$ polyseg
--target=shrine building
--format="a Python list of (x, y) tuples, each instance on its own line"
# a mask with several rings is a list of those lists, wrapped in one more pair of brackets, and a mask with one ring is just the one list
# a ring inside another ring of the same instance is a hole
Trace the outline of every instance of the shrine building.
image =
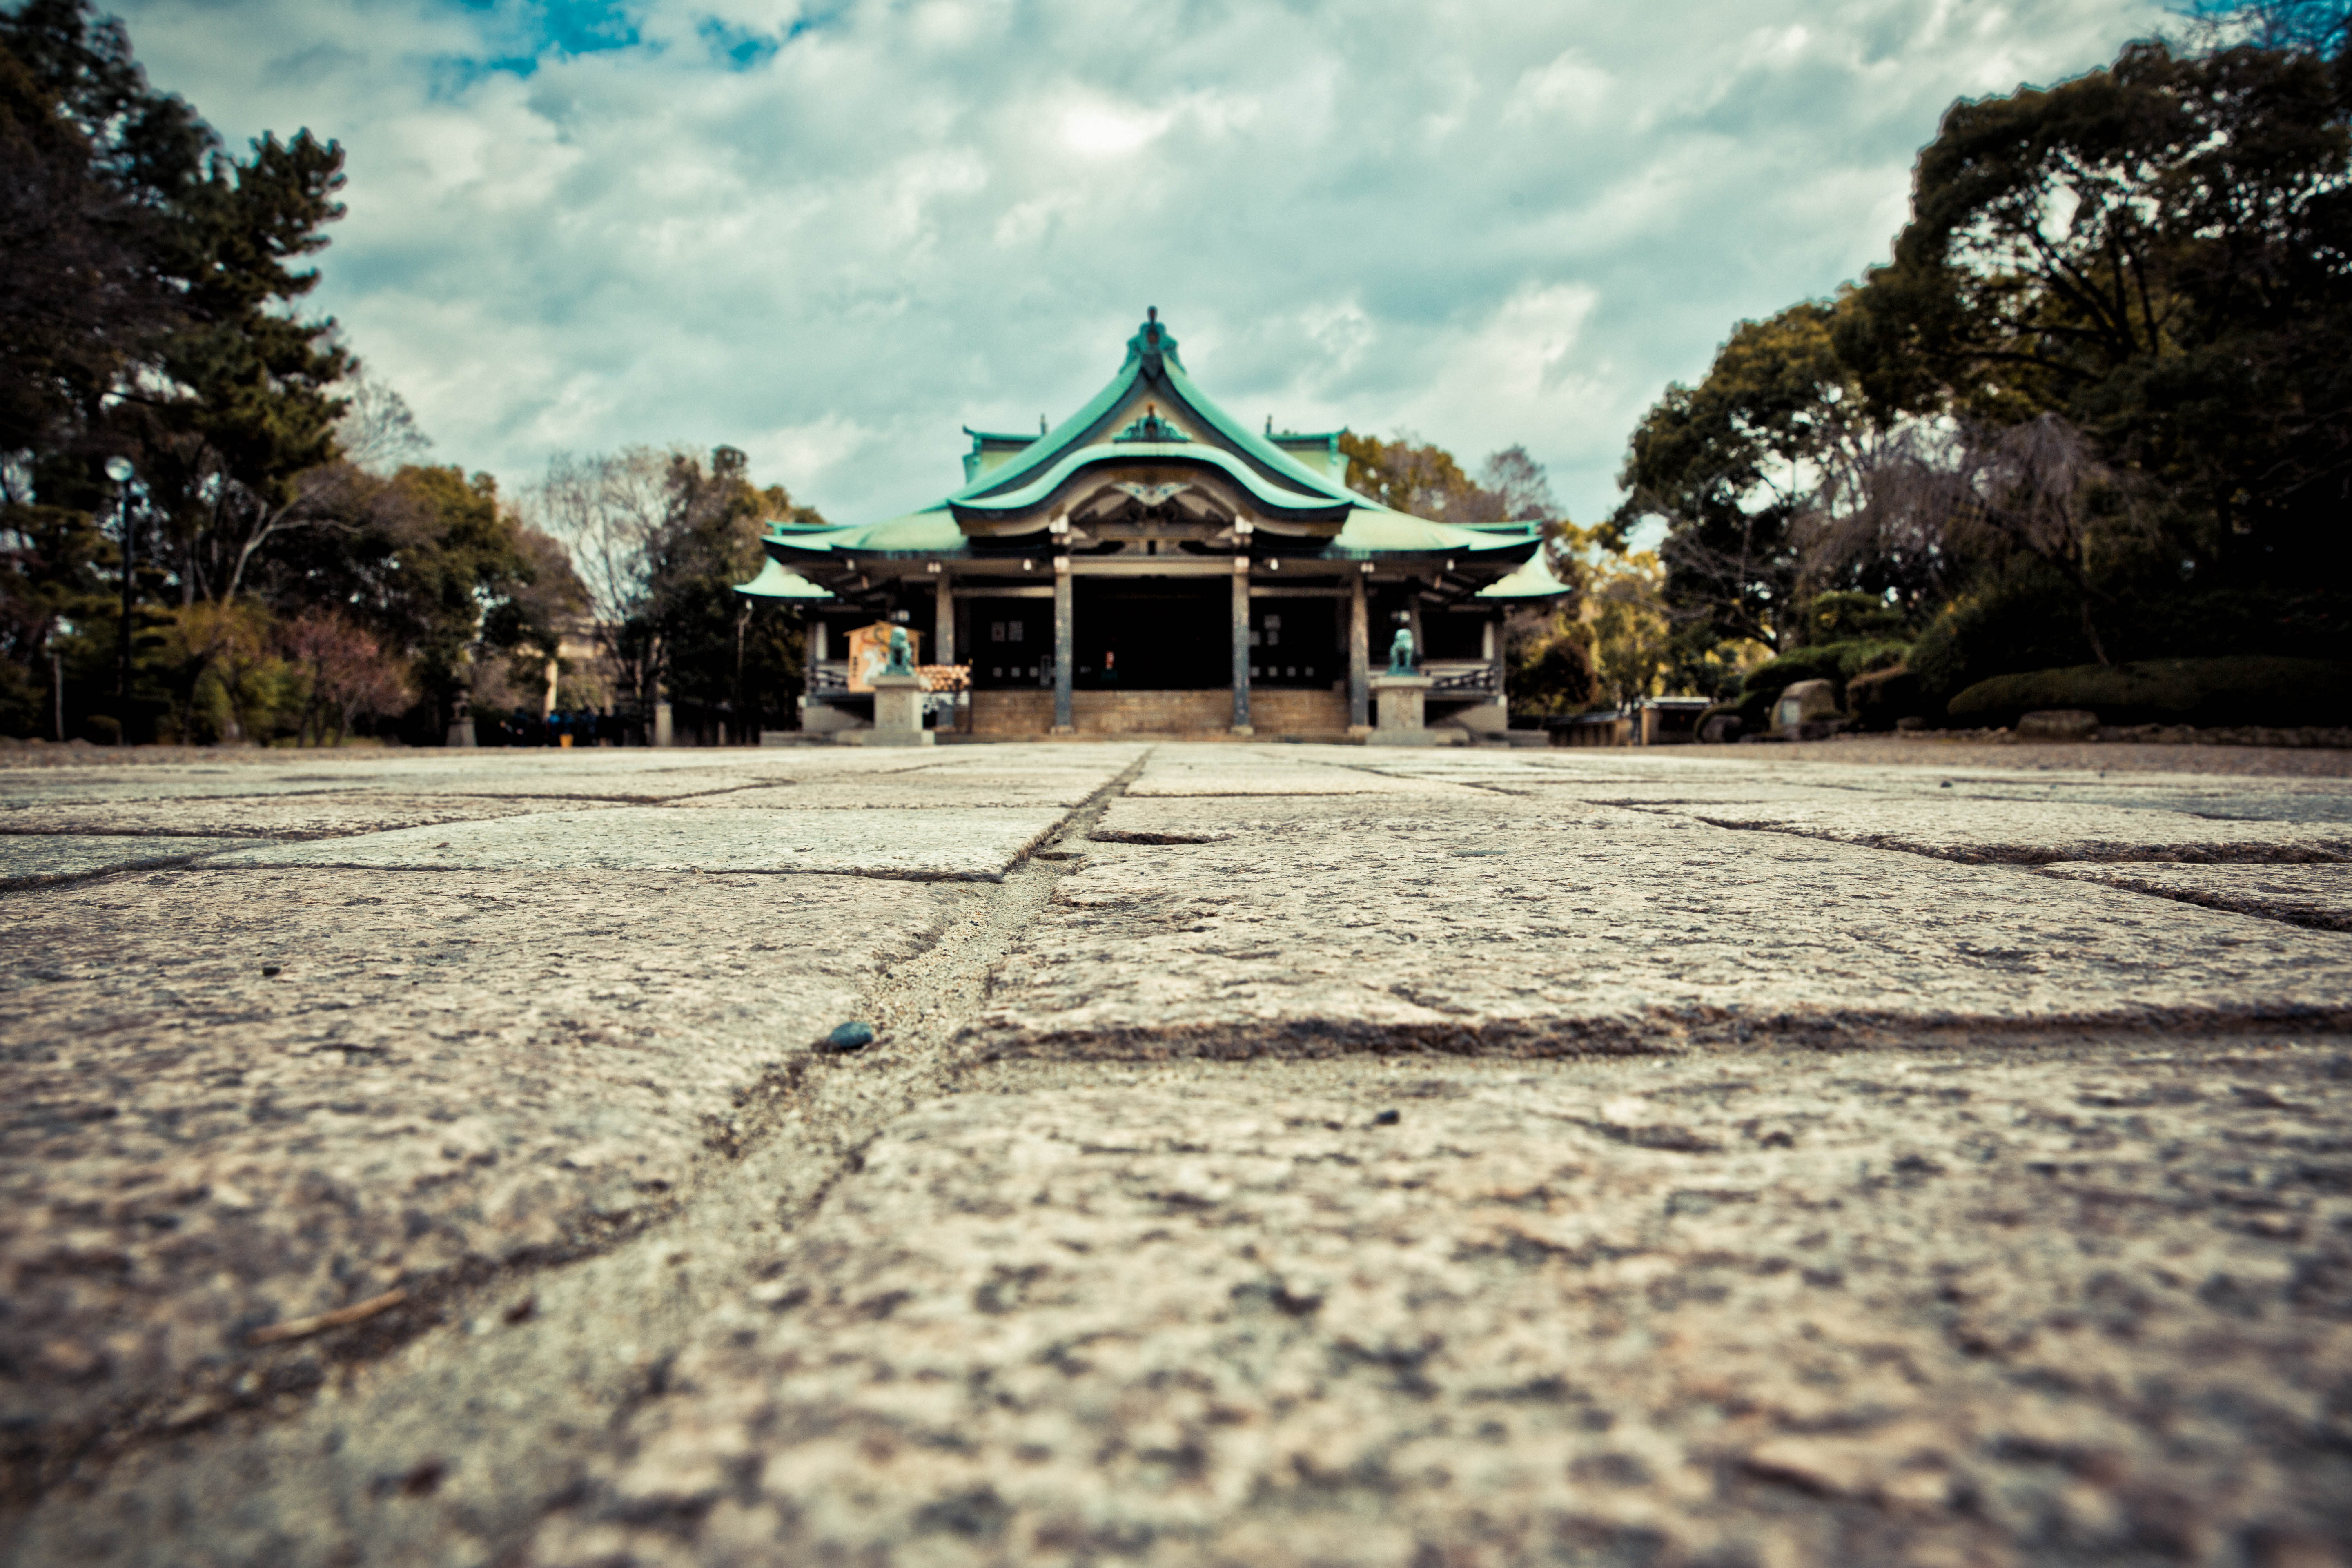
[(1564, 592), (1542, 563), (1538, 523), (1441, 522), (1391, 510), (1347, 489), (1339, 434), (1254, 432), (1193, 384), (1156, 309), (1129, 342), (1124, 365), (1098, 394), (1058, 427), (1032, 436), (971, 432), (963, 488), (935, 505), (899, 518), (853, 526), (774, 524), (763, 541), (772, 561), (740, 593), (803, 602), (809, 633), (803, 728), (849, 731), (873, 723), (865, 654), (887, 624), (905, 626), (932, 686), (937, 724), (987, 738), (1192, 732), (1342, 740), (1372, 723), (1372, 675), (1385, 666), (1395, 629), (1409, 626), (1423, 658), (1428, 726), (1497, 735), (1507, 727), (1501, 617), (1511, 603)]

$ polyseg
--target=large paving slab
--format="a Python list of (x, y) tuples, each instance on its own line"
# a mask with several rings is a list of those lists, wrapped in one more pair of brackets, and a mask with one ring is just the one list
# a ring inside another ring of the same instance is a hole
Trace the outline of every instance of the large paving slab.
[(1685, 1038), (1787, 1031), (2180, 1021), (2230, 1017), (2343, 1018), (2352, 1007), (2352, 939), (1996, 866), (1975, 866), (1788, 835), (1740, 833), (1664, 813), (1468, 800), (1411, 809), (1402, 801), (1154, 801), (1128, 797), (1113, 804), (1093, 834), (1208, 842), (1091, 843), (1087, 865), (1063, 884), (1025, 950), (1007, 960), (980, 1028), (1003, 1051), (1081, 1054), (1252, 1054), (1381, 1049), (1554, 1051), (1668, 1047)]
[(752, 1287), (710, 1315), (516, 1562), (541, 1565), (866, 1563), (1236, 1564), (2326, 1563), (2352, 1532), (2352, 1173), (2336, 1133), (2352, 1104), (2342, 1046), (2063, 1055), (1748, 1056), (1520, 1074), (1230, 1067), (945, 1099), (898, 1121)]
[[(2352, 792), (2342, 780), (2249, 779), (2242, 777), (2072, 778), (2043, 784), (2011, 777), (1987, 779), (1958, 775), (1951, 784), (1964, 797), (1982, 799), (2059, 800), (2073, 804), (2167, 810), (2218, 819), (2337, 824), (2352, 823)], [(1873, 779), (1875, 787), (1894, 788), (1896, 779)]]
[(183, 864), (198, 857), (254, 846), (267, 841), (208, 837), (58, 834), (54, 835), (0, 835), (0, 889), (21, 888), (112, 872)]
[(935, 768), (877, 776), (811, 776), (801, 780), (725, 791), (678, 801), (677, 805), (698, 808), (863, 809), (887, 807), (965, 810), (1035, 806), (1077, 807), (1110, 784), (1121, 771), (1118, 766), (1062, 767), (1043, 765), (1022, 769)]
[(1881, 764), (1837, 766), (1817, 762), (1731, 761), (1694, 757), (1678, 748), (1663, 749), (1639, 768), (1612, 763), (1608, 753), (1559, 756), (1543, 752), (1364, 764), (1394, 776), (1437, 778), (1542, 798), (1559, 795), (1634, 804), (1744, 804), (1847, 801), (1854, 794), (1904, 797), (1930, 796), (1947, 806), (1956, 800), (1990, 800), (2166, 810), (2212, 818), (2331, 824), (2352, 823), (2352, 788), (2344, 778), (2176, 773), (2135, 774), (2116, 771), (1906, 767)]
[(1073, 807), (1083, 804), (1108, 781), (1084, 774), (1055, 778), (944, 779), (919, 773), (866, 780), (815, 779), (790, 784), (756, 787), (679, 801), (676, 805), (688, 808), (840, 810), (905, 808), (964, 810), (1048, 806)]
[(710, 806), (700, 809), (625, 806), (597, 810), (553, 812), (245, 850), (213, 861), (224, 869), (265, 866), (313, 866), (406, 870), (698, 870), (707, 872), (837, 873), (954, 879), (995, 879), (1056, 827), (1067, 813), (1059, 807), (977, 808), (951, 813), (883, 807), (862, 811)]
[(1928, 799), (1874, 798), (1859, 794), (1837, 801), (1676, 805), (1662, 803), (1659, 809), (1682, 811), (1714, 826), (1798, 836), (1975, 863), (2040, 864), (2060, 861), (2165, 860), (2200, 862), (2352, 862), (2352, 826), (2216, 819), (2171, 811), (2071, 803), (1980, 799), (1959, 804)]
[(2132, 889), (2215, 909), (2231, 910), (2325, 930), (2352, 931), (2352, 865), (2187, 865), (2161, 863), (2053, 864), (2041, 868), (2042, 874)]
[(1341, 766), (1253, 749), (1234, 752), (1223, 748), (1197, 751), (1164, 748), (1152, 755), (1126, 792), (1135, 796), (1275, 796), (1424, 794), (1454, 787), (1443, 781), (1425, 782), (1380, 773), (1364, 768)]
[[(592, 1249), (672, 1208), (731, 1142), (745, 1095), (802, 1071), (820, 1034), (852, 1016), (879, 970), (929, 942), (967, 893), (906, 881), (454, 871), (428, 879), (294, 868), (235, 874), (186, 870), (15, 894), (0, 903), (0, 1049), (10, 1088), (0, 1155), (0, 1431), (11, 1492), (100, 1437), (199, 1424), (227, 1409), (316, 1389), (334, 1362), (427, 1321), (436, 1295), (487, 1273)], [(408, 1299), (362, 1325), (268, 1346), (271, 1332), (400, 1291)]]
[(694, 757), (673, 752), (493, 751), (428, 755), (326, 754), (276, 762), (283, 753), (257, 753), (207, 765), (0, 770), (0, 805), (192, 798), (361, 791), (401, 793), (546, 795), (625, 799), (662, 799), (756, 781), (764, 770), (779, 769), (781, 758), (750, 751)]
[[(781, 1226), (729, 1186), (604, 1256), (486, 1288), (465, 1321), (346, 1368), (310, 1403), (146, 1447), (0, 1526), (0, 1555), (32, 1563), (2326, 1563), (2346, 1536), (2347, 1379), (2344, 1039), (2210, 1036), (2133, 1047), (2054, 1039), (1864, 1053), (1737, 1051), (1675, 1059), (1518, 1064), (1346, 1062), (998, 1069), (887, 1118), (806, 1215)], [(732, 1169), (755, 1187), (782, 1174), (756, 1149)]]
[(577, 806), (576, 801), (526, 797), (491, 799), (463, 795), (349, 792), (100, 802), (58, 802), (19, 806), (0, 806), (0, 835), (116, 834), (227, 837), (249, 839), (300, 839), (344, 836), (457, 821), (500, 817)]
[[(43, 773), (74, 786), (57, 809), (121, 813), (424, 810), (530, 815), (358, 834), (0, 896), (0, 1049), (14, 1092), (0, 1151), (0, 1563), (572, 1564), (642, 1563), (1643, 1563), (1654, 1568), (1814, 1563), (2345, 1563), (2352, 1492), (2352, 1182), (2346, 1173), (2352, 933), (2289, 923), (2352, 865), (2139, 861), (1991, 865), (1700, 821), (1717, 807), (1912, 809), (2015, 841), (2007, 809), (2224, 826), (2300, 845), (2329, 830), (2342, 782), (2010, 766), (1841, 765), (1818, 748), (1741, 748), (1716, 756), (1134, 745), (439, 756)], [(846, 1056), (814, 1041), (854, 1016), (883, 1037)], [(1140, 759), (1151, 793), (1097, 796)], [(110, 796), (133, 771), (174, 788)]]

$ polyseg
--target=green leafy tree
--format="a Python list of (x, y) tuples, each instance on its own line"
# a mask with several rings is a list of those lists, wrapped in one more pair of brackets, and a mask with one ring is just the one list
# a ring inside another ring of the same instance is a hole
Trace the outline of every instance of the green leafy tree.
[[(1877, 434), (1831, 331), (1843, 306), (1808, 301), (1759, 322), (1740, 322), (1697, 386), (1671, 385), (1635, 429), (1619, 481), (1629, 495), (1610, 522), (1617, 541), (1647, 519), (1664, 521), (1664, 595), (1687, 641), (1704, 645), (1741, 638), (1777, 648), (1790, 633), (1789, 613), (1809, 585), (1808, 543), (1830, 521), (1853, 512), (1874, 456)], [(1901, 563), (1881, 552), (1870, 557), (1884, 567)]]
[(2069, 663), (2180, 653), (2326, 650), (2352, 633), (2344, 510), (2352, 496), (2352, 74), (2340, 0), (2208, 7), (2197, 47), (2135, 43), (2109, 68), (2054, 87), (1955, 105), (1918, 163), (1911, 217), (1890, 261), (1837, 297), (1739, 326), (1697, 387), (1672, 386), (1633, 435), (1618, 527), (1659, 518), (1681, 665), (1740, 637), (1784, 652), (1817, 642), (1796, 611), (1829, 591), (1890, 604), (1908, 628), (1964, 613), (1969, 633), (1927, 627), (1922, 681), (1997, 673), (2002, 659)]
[(152, 363), (163, 335), (181, 316), (163, 254), (174, 247), (179, 211), (215, 141), (189, 104), (149, 88), (120, 22), (94, 20), (83, 0), (29, 0), (0, 16), (0, 274), (9, 281), (0, 291), (0, 451), (28, 454), (50, 462), (80, 460), (83, 484), (94, 482), (94, 458), (108, 447), (106, 402), (135, 368)]
[(755, 575), (765, 557), (760, 540), (770, 519), (821, 521), (814, 510), (795, 507), (782, 487), (756, 487), (741, 452), (722, 446), (706, 462), (695, 453), (637, 447), (605, 457), (558, 458), (528, 501), (531, 516), (571, 552), (593, 609), (594, 629), (624, 710), (641, 719), (665, 696), (726, 714), (741, 734), (787, 721), (800, 681), (803, 632), (795, 612), (734, 594), (733, 587)]
[(2090, 455), (2163, 531), (2160, 547), (2110, 551), (2108, 593), (2135, 574), (2167, 574), (2199, 585), (2291, 585), (2339, 576), (2347, 560), (2341, 517), (2352, 478), (2352, 70), (2305, 50), (2240, 45), (2182, 57), (2162, 42), (2130, 45), (2110, 68), (2052, 88), (1955, 105), (1917, 165), (1912, 219), (1840, 322), (1839, 345), (1877, 410), (1955, 421), (1964, 447), (1984, 448), (2007, 431), (2054, 417), (2083, 435)]
[(689, 455), (673, 455), (670, 468), (671, 517), (652, 556), (645, 627), (665, 645), (667, 688), (672, 698), (728, 713), (740, 734), (755, 734), (767, 713), (799, 685), (800, 647), (797, 626), (775, 606), (733, 593), (734, 586), (756, 574), (766, 557), (760, 541), (769, 519), (792, 512), (788, 495), (780, 487), (761, 491), (749, 480), (747, 457), (733, 447), (714, 448), (708, 468)]
[[(77, 709), (143, 721), (167, 708), (181, 731), (198, 724), (195, 685), (223, 692), (222, 734), (247, 730), (242, 696), (220, 685), (222, 660), (173, 656), (214, 645), (239, 615), (200, 628), (177, 624), (188, 606), (237, 602), (295, 532), (349, 513), (337, 427), (353, 364), (327, 321), (302, 320), (299, 304), (317, 279), (300, 262), (324, 246), (323, 226), (340, 216), (341, 151), (303, 132), (287, 141), (268, 133), (233, 158), (186, 101), (150, 88), (120, 22), (97, 17), (85, 0), (26, 0), (0, 15), (0, 549), (10, 563), (0, 583), (9, 672), (0, 688), (19, 689), (47, 652), (70, 655)], [(133, 689), (116, 696), (112, 642), (122, 616), (118, 594), (98, 595), (92, 574), (118, 574), (135, 543)], [(139, 477), (121, 497), (100, 472), (110, 455), (131, 457)], [(265, 623), (301, 606), (273, 598), (259, 606)]]
[(355, 365), (333, 337), (333, 321), (299, 320), (295, 306), (317, 283), (317, 270), (292, 265), (326, 246), (321, 227), (343, 215), (333, 195), (343, 184), (341, 150), (304, 132), (287, 142), (265, 134), (242, 163), (214, 157), (185, 199), (173, 269), (185, 279), (185, 325), (168, 338), (160, 363), (167, 390), (133, 400), (143, 415), (146, 484), (164, 516), (184, 595), (226, 600), (238, 594), (256, 556), (279, 532), (312, 522), (321, 514), (314, 475), (337, 456), (334, 429), (347, 405), (338, 388)]
[(1474, 479), (1449, 450), (1403, 431), (1391, 441), (1343, 431), (1338, 442), (1348, 461), (1346, 485), (1381, 505), (1420, 517), (1456, 522), (1550, 521), (1560, 514), (1545, 469), (1518, 444), (1490, 454)]
[(1403, 432), (1389, 441), (1343, 431), (1338, 442), (1348, 461), (1346, 485), (1381, 505), (1413, 515), (1442, 520), (1456, 514), (1478, 489), (1451, 452)]
[(268, 132), (235, 159), (184, 100), (150, 89), (120, 22), (95, 19), (85, 0), (30, 0), (0, 20), (0, 132), (11, 144), (6, 252), (30, 287), (10, 290), (5, 353), (0, 351), (0, 441), (30, 454), (40, 500), (95, 510), (95, 463), (109, 449), (137, 457), (145, 502), (157, 516), (183, 601), (234, 598), (255, 555), (275, 532), (305, 520), (303, 475), (333, 458), (338, 384), (353, 367), (328, 321), (302, 321), (297, 307), (318, 276), (299, 263), (324, 247), (323, 226), (341, 216), (341, 151), (302, 132), (286, 142)]

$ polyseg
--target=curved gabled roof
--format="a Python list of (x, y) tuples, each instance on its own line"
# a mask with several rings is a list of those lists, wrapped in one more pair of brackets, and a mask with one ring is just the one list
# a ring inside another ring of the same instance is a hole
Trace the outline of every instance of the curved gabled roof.
[[(1097, 466), (1196, 467), (1239, 487), (1265, 516), (1315, 524), (1315, 552), (1332, 558), (1366, 560), (1395, 555), (1478, 558), (1485, 573), (1527, 562), (1539, 547), (1540, 526), (1530, 523), (1451, 524), (1385, 508), (1235, 418), (1198, 388), (1181, 363), (1176, 340), (1153, 311), (1127, 343), (1127, 356), (1118, 374), (1070, 417), (1002, 458), (940, 502), (898, 518), (849, 526), (775, 525), (764, 542), (776, 563), (806, 563), (864, 555), (939, 556), (973, 553), (966, 524), (987, 526), (1041, 510), (1061, 491)], [(967, 431), (984, 447), (1025, 438)], [(1513, 574), (1519, 593), (1544, 592), (1534, 579)]]
[[(960, 514), (1013, 510), (1034, 506), (1070, 475), (1093, 463), (1158, 457), (1209, 461), (1243, 482), (1255, 499), (1280, 510), (1297, 511), (1375, 504), (1298, 459), (1227, 413), (1193, 384), (1182, 365), (1174, 336), (1157, 319), (1156, 308), (1127, 344), (1127, 358), (1117, 374), (1071, 417), (948, 499)], [(1191, 416), (1193, 422), (1215, 433), (1220, 444), (1182, 440), (1172, 443), (1123, 437), (1115, 426), (1140, 393), (1154, 395)]]
[(1039, 505), (1086, 468), (1109, 463), (1129, 464), (1140, 460), (1208, 467), (1235, 482), (1270, 512), (1336, 517), (1349, 502), (1341, 499), (1278, 483), (1239, 457), (1203, 442), (1123, 440), (1075, 447), (1041, 470), (1032, 466), (1027, 480), (1016, 488), (972, 500), (960, 494), (947, 503), (958, 516), (1020, 512)]

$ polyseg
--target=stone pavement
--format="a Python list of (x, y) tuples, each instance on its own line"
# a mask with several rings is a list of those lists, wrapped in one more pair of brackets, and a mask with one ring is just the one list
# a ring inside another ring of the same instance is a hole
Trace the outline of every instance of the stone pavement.
[[(153, 763), (0, 767), (0, 1037), (9, 1093), (0, 1148), (0, 1561), (16, 1563), (1655, 1564), (2352, 1563), (2352, 758), (2182, 748), (1870, 746), (1540, 752), (1131, 743), (844, 751), (236, 753)], [(845, 1052), (825, 1037), (854, 1019), (878, 1037)]]

